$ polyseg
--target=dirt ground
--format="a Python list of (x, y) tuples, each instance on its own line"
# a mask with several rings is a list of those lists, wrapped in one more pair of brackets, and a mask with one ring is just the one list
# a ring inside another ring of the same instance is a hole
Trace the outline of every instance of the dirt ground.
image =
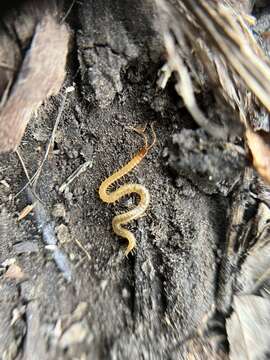
[[(170, 161), (173, 137), (183, 129), (197, 130), (196, 125), (175, 94), (171, 83), (163, 92), (156, 85), (158, 70), (163, 65), (164, 51), (158, 29), (156, 13), (152, 2), (136, 1), (78, 1), (66, 19), (73, 32), (66, 79), (60, 94), (44, 102), (29, 124), (19, 150), (29, 175), (33, 175), (40, 165), (67, 87), (74, 86), (74, 91), (67, 94), (63, 112), (56, 134), (54, 146), (42, 168), (35, 190), (41, 200), (30, 214), (19, 220), (19, 216), (24, 208), (36, 200), (29, 188), (19, 192), (28, 181), (17, 153), (1, 154), (0, 159), (0, 346), (1, 359), (154, 359), (187, 358), (188, 350), (187, 343), (215, 304), (218, 290), (220, 261), (225, 240), (231, 201), (229, 185), (221, 190), (206, 181), (202, 182), (175, 171)], [(128, 227), (137, 238), (136, 252), (124, 257), (125, 241), (113, 234), (111, 226), (112, 218), (135, 204), (136, 197), (128, 197), (113, 205), (104, 204), (98, 197), (98, 188), (102, 181), (129, 160), (143, 145), (142, 138), (129, 127), (140, 127), (153, 122), (158, 142), (134, 171), (116, 183), (141, 183), (149, 190), (151, 197), (150, 206), (145, 216)], [(61, 186), (84, 163), (86, 168), (62, 193)], [(240, 174), (241, 165), (234, 170)]]

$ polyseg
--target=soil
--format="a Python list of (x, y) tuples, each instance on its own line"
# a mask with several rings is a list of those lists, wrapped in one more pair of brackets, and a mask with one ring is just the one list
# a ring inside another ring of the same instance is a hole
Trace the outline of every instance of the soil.
[[(74, 33), (68, 61), (66, 80), (59, 95), (51, 98), (41, 106), (30, 122), (19, 149), (30, 177), (34, 174), (40, 165), (67, 87), (74, 86), (75, 91), (68, 93), (54, 143), (37, 181), (35, 192), (41, 200), (28, 215), (18, 220), (22, 210), (36, 199), (31, 189), (20, 191), (27, 182), (27, 178), (16, 153), (1, 154), (0, 159), (0, 271), (0, 349), (1, 359), (166, 359), (175, 356), (185, 359), (188, 352), (187, 341), (195, 332), (215, 304), (218, 288), (221, 252), (225, 243), (232, 183), (220, 187), (220, 175), (213, 187), (213, 181), (198, 180), (182, 172), (168, 161), (175, 135), (188, 128), (192, 134), (198, 128), (175, 94), (172, 81), (163, 93), (156, 85), (158, 71), (163, 62), (162, 38), (158, 30), (157, 15), (153, 3), (143, 1), (100, 1), (82, 1), (74, 5), (67, 19)], [(134, 171), (118, 181), (116, 186), (126, 183), (141, 183), (148, 189), (151, 195), (150, 206), (144, 217), (128, 226), (137, 238), (136, 252), (124, 257), (126, 242), (115, 235), (111, 227), (112, 217), (137, 203), (135, 197), (128, 197), (113, 205), (104, 204), (98, 197), (98, 188), (102, 181), (129, 160), (143, 146), (143, 139), (130, 127), (142, 127), (153, 122), (158, 142)], [(62, 193), (60, 187), (72, 173), (88, 161), (88, 167)], [(241, 174), (243, 163), (240, 156), (233, 177)], [(225, 156), (223, 166), (230, 168), (231, 162)]]

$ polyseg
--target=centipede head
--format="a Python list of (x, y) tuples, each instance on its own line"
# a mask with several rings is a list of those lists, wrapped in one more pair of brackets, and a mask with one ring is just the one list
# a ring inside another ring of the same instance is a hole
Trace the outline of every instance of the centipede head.
[(149, 146), (148, 143), (148, 139), (146, 133), (145, 133), (148, 126), (148, 124), (146, 124), (143, 128), (139, 128), (131, 127), (132, 131), (133, 130), (143, 137), (144, 141), (144, 148), (140, 151), (145, 151), (143, 155), (144, 156), (146, 155), (149, 150), (153, 147), (156, 142), (157, 139), (156, 134), (154, 128), (154, 123), (152, 122), (150, 126), (151, 128), (152, 133), (152, 137), (153, 139), (151, 144)]
[(148, 151), (148, 147), (146, 145), (139, 151), (140, 152), (136, 155), (141, 159), (146, 156), (146, 155)]

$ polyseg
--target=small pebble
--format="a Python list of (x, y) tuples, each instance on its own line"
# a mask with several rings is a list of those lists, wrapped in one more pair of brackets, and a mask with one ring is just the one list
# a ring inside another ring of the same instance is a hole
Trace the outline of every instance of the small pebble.
[(78, 344), (83, 342), (84, 341), (86, 337), (88, 332), (88, 328), (86, 324), (83, 322), (78, 322), (80, 323), (75, 323), (68, 328), (64, 333), (61, 338), (59, 342), (60, 348), (64, 349), (72, 345)]
[(13, 245), (13, 248), (16, 254), (29, 253), (38, 252), (39, 250), (39, 248), (37, 242), (31, 241), (26, 241), (24, 242), (20, 242)]
[(58, 203), (54, 205), (52, 212), (52, 216), (56, 218), (65, 218), (66, 214), (66, 210), (64, 204), (60, 203)]
[(71, 238), (68, 227), (66, 225), (62, 224), (61, 224), (55, 228), (55, 229), (57, 236), (58, 239), (61, 244), (63, 244), (68, 242), (72, 239)]

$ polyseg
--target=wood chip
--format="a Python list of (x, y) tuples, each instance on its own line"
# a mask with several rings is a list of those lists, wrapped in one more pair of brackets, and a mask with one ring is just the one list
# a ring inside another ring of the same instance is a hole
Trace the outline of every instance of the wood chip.
[(31, 204), (30, 204), (25, 207), (20, 213), (18, 217), (18, 219), (19, 221), (26, 217), (33, 209), (35, 205), (35, 203)]

